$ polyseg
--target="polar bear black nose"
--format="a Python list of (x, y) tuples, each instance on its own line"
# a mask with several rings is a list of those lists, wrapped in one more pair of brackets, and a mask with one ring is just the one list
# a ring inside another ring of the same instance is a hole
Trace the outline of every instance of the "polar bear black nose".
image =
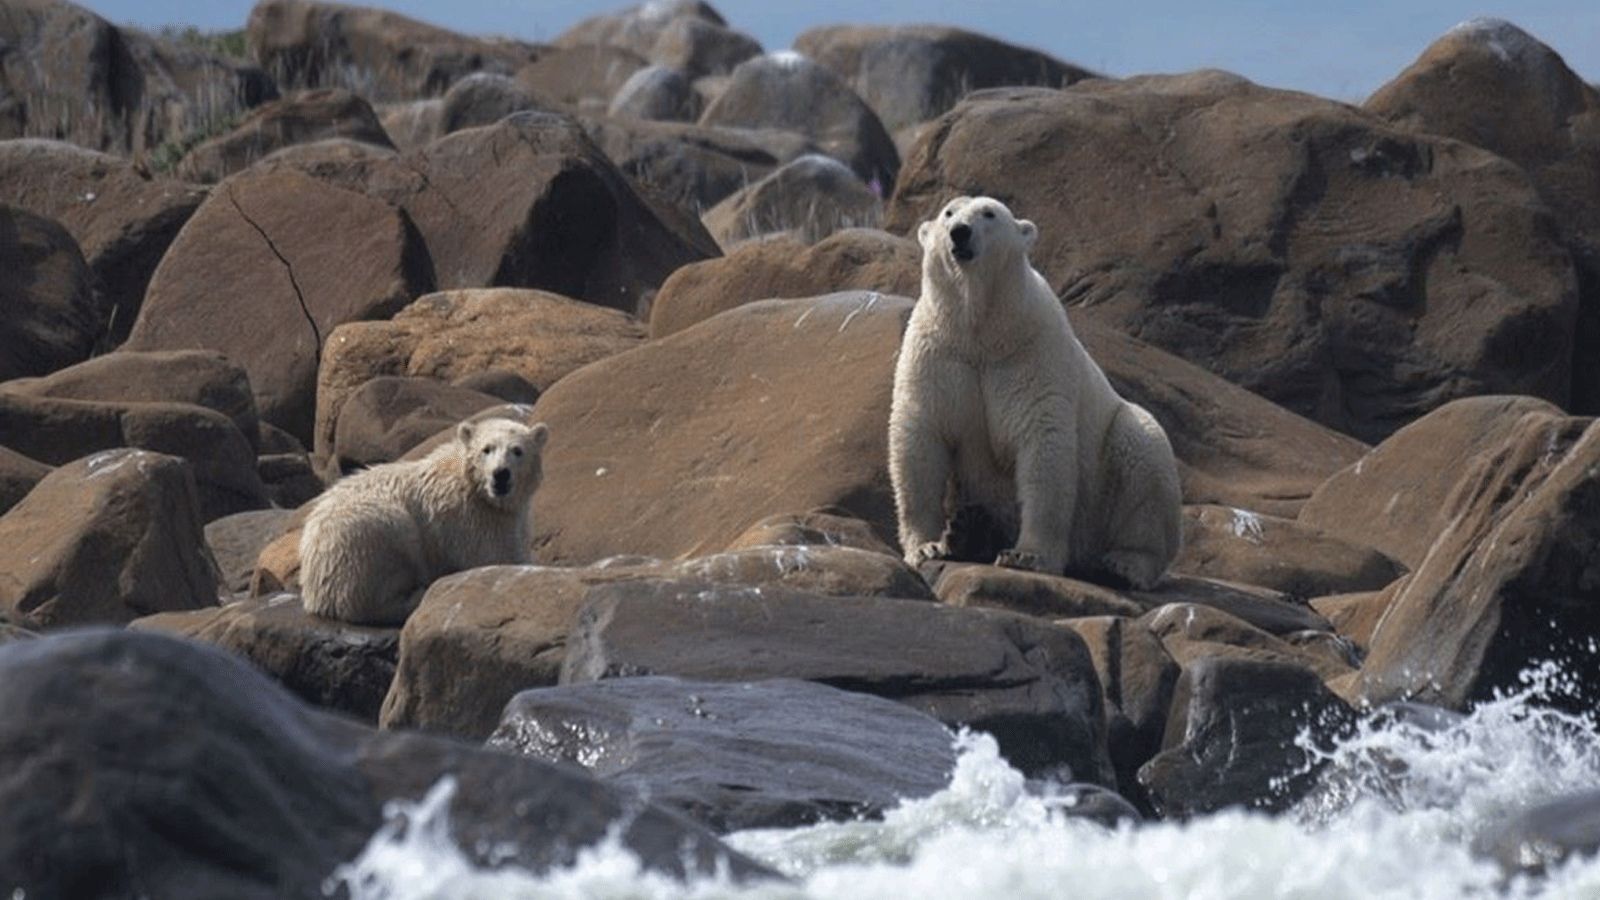
[(509, 468), (502, 467), (495, 470), (492, 475), (492, 484), (493, 490), (496, 495), (503, 495), (509, 492), (511, 487), (512, 474)]
[(952, 254), (956, 259), (965, 261), (973, 258), (974, 252), (971, 244), (972, 230), (970, 226), (964, 223), (960, 223), (951, 227), (949, 231), (952, 247)]

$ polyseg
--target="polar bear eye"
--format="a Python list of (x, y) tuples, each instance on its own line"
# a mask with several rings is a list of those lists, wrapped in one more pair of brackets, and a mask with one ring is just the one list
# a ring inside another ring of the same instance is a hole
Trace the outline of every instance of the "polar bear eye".
[(516, 458), (520, 458), (524, 452), (523, 448), (519, 446), (516, 446), (511, 449), (511, 455)]
[(995, 214), (993, 210), (985, 210), (983, 214), (984, 218), (989, 219), (995, 219)]

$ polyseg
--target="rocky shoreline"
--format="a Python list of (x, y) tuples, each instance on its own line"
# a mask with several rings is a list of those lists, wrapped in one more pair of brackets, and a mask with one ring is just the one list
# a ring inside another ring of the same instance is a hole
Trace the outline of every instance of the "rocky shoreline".
[[(1196, 816), (1234, 806), (1280, 811), (1319, 786), (1316, 752), (1371, 716), (1444, 717), (1519, 686), (1530, 666), (1559, 663), (1575, 711), (1600, 698), (1600, 353), (1600, 93), (1514, 24), (1478, 20), (1449, 31), (1359, 107), (1207, 72), (1114, 80), (994, 39), (946, 28), (824, 27), (771, 54), (703, 3), (651, 4), (592, 19), (544, 45), (455, 35), (383, 11), (296, 0), (262, 0), (243, 31), (249, 59), (111, 25), (68, 3), (17, 4), (0, 35), (32, 61), (2, 74), (10, 101), (0, 124), (0, 257), (9, 261), (0, 334), (0, 750), (0, 885), (50, 896), (308, 896), (381, 825), (385, 800), (419, 798), (450, 774), (455, 840), (494, 864), (560, 866), (620, 817), (645, 864), (677, 872), (716, 865), (718, 832), (868, 815), (945, 783), (957, 729), (985, 730), (1038, 791), (1071, 792), (1082, 815), (1107, 823)], [(1119, 392), (1150, 410), (1170, 434), (1184, 486), (1184, 548), (1169, 578), (1149, 592), (997, 568), (982, 555), (910, 568), (897, 551), (885, 445), (893, 360), (919, 285), (915, 225), (957, 193), (993, 195), (1040, 225), (1033, 258)], [(509, 403), (550, 424), (544, 484), (533, 500), (535, 566), (487, 566), (439, 579), (401, 629), (359, 628), (306, 615), (298, 602), (297, 538), (305, 504), (346, 471), (425, 452), (460, 419), (504, 413)], [(1600, 846), (1587, 793), (1497, 829), (1484, 852), (1517, 868)], [(732, 853), (738, 877), (776, 877)]]

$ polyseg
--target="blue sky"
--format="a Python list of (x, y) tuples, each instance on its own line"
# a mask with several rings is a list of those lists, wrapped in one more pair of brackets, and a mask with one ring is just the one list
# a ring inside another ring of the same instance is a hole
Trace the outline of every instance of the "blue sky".
[[(768, 51), (788, 48), (798, 33), (821, 25), (930, 23), (960, 26), (1043, 50), (1061, 59), (1116, 77), (1219, 67), (1269, 86), (1301, 90), (1355, 103), (1404, 69), (1430, 43), (1458, 23), (1481, 15), (1508, 19), (1557, 51), (1582, 78), (1600, 82), (1600, 0), (1530, 0), (1497, 7), (1471, 5), (1482, 0), (1349, 0), (1315, 3), (1256, 0), (1094, 0), (999, 0), (952, 2), (921, 0), (711, 0), (730, 25), (755, 37)], [(375, 5), (460, 32), (541, 40), (551, 38), (585, 17), (631, 5), (583, 0), (393, 0)], [(210, 30), (241, 28), (253, 4), (247, 0), (97, 0), (81, 4), (114, 23), (144, 26), (193, 25)]]

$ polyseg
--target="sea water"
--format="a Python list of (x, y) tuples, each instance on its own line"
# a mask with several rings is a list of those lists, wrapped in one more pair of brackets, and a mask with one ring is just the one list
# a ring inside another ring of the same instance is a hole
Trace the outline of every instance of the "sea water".
[(1481, 705), (1459, 721), (1426, 727), (1403, 720), (1368, 725), (1328, 755), (1322, 788), (1284, 815), (1228, 811), (1181, 823), (1148, 823), (1112, 829), (1068, 815), (1060, 800), (1029, 789), (986, 734), (962, 734), (958, 761), (949, 787), (936, 795), (904, 802), (881, 819), (733, 833), (727, 843), (791, 877), (792, 881), (739, 884), (710, 875), (685, 882), (646, 871), (614, 837), (583, 853), (573, 866), (538, 876), (513, 869), (476, 869), (449, 841), (443, 812), (452, 786), (444, 781), (419, 804), (402, 804), (360, 857), (340, 869), (329, 884), (346, 886), (355, 900), (840, 900), (923, 898), (930, 900), (1023, 900), (1181, 898), (1188, 900), (1510, 898), (1600, 898), (1600, 860), (1572, 860), (1538, 878), (1506, 877), (1495, 864), (1472, 853), (1471, 844), (1485, 828), (1541, 801), (1600, 786), (1600, 733), (1591, 719), (1556, 712), (1543, 702), (1565, 688), (1559, 668), (1543, 665), (1525, 675), (1526, 690)]

